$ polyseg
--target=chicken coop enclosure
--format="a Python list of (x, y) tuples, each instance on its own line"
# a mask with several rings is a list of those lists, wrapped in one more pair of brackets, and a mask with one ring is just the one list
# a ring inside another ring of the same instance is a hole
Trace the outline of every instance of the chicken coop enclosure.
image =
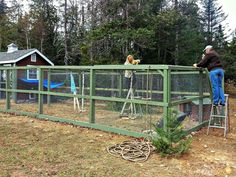
[[(127, 135), (138, 137), (143, 136), (161, 122), (163, 128), (166, 128), (166, 124), (170, 111), (174, 109), (178, 111), (180, 115), (185, 113), (186, 117), (181, 121), (186, 131), (191, 131), (205, 125), (209, 117), (210, 107), (211, 102), (210, 97), (211, 90), (207, 73), (205, 69), (182, 66), (162, 65), (97, 65), (93, 66), (40, 66), (18, 67), (0, 67), (1, 76), (0, 81), (0, 96), (1, 112), (7, 112), (35, 117), (41, 119), (62, 122)], [(127, 79), (124, 73), (128, 71), (132, 72), (132, 77)]]

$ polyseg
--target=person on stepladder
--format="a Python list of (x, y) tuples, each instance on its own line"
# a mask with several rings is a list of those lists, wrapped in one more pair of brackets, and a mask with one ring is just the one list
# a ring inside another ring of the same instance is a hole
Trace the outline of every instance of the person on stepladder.
[(218, 106), (219, 103), (221, 106), (225, 106), (225, 102), (224, 91), (222, 87), (222, 80), (224, 76), (224, 72), (223, 67), (219, 58), (219, 54), (213, 49), (213, 46), (209, 45), (207, 45), (203, 51), (206, 53), (202, 55), (202, 60), (198, 63), (193, 64), (194, 67), (200, 67), (207, 68), (209, 72), (211, 84), (212, 86), (213, 102), (214, 106)]
[[(128, 89), (130, 88), (134, 88), (136, 81), (136, 79), (135, 74), (133, 70), (125, 70), (125, 84)], [(140, 60), (134, 60), (134, 57), (132, 55), (128, 55), (124, 64), (125, 65), (136, 65), (140, 63)], [(132, 79), (132, 83), (131, 81)]]
[[(136, 82), (135, 71), (131, 70), (125, 70), (125, 86), (128, 90), (128, 95), (127, 93), (126, 99), (134, 99), (134, 91)], [(140, 60), (135, 60), (133, 56), (132, 55), (128, 55), (124, 64), (125, 65), (136, 65), (140, 63)], [(130, 103), (130, 104), (129, 108), (131, 117), (136, 117), (136, 107), (134, 103)], [(125, 102), (122, 108), (120, 115), (120, 117), (123, 117), (125, 109), (127, 102)]]

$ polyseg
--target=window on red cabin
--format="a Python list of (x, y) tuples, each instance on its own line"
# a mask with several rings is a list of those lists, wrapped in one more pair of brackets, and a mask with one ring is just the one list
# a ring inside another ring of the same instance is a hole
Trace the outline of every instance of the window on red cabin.
[(38, 78), (38, 73), (37, 69), (31, 68), (33, 69), (28, 69), (27, 72), (27, 79), (30, 80), (37, 80)]
[(36, 62), (36, 53), (33, 53), (31, 56), (31, 62)]

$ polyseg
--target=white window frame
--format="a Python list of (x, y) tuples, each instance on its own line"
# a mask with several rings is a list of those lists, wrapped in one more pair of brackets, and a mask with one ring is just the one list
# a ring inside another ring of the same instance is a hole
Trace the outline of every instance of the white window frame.
[[(38, 80), (39, 79), (39, 75), (38, 70), (37, 68), (30, 68), (32, 69), (28, 69), (27, 72), (27, 80)], [(36, 78), (30, 78), (30, 70), (36, 70)], [(26, 65), (29, 66), (33, 66), (31, 65)]]
[(31, 62), (36, 62), (36, 53), (32, 53), (34, 54), (31, 54)]
[(34, 93), (29, 93), (29, 99), (32, 100), (36, 99), (36, 94)]
[[(2, 74), (2, 78), (5, 82), (6, 80), (6, 70), (3, 70)], [(2, 66), (7, 67), (11, 67), (11, 64), (5, 64)], [(11, 73), (10, 72), (10, 74), (11, 74)]]

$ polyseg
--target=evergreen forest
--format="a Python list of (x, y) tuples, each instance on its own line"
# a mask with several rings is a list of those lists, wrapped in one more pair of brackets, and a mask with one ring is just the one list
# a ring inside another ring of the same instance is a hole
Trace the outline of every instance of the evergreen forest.
[(17, 44), (19, 49), (25, 49), (36, 48), (49, 58), (56, 65), (84, 65), (107, 64), (123, 64), (128, 54), (134, 55), (135, 59), (141, 59), (141, 64), (165, 64), (190, 66), (200, 60), (205, 46), (212, 45), (220, 55), (226, 72), (226, 79), (234, 80), (236, 72), (236, 34), (232, 28), (230, 33), (226, 24), (224, 23), (227, 18), (227, 14), (219, 4), (217, 0), (24, 0), (0, 0), (0, 52), (6, 52), (8, 44), (13, 43)]

